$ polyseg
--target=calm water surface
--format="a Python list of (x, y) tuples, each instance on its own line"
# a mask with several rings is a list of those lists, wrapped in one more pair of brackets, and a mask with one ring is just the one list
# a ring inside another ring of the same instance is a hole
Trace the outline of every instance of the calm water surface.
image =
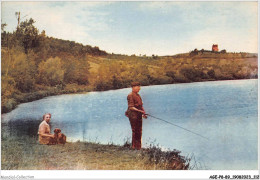
[[(258, 84), (258, 80), (238, 80), (232, 81), (205, 82), (185, 84), (165, 85), (142, 87), (140, 93), (143, 99), (144, 105), (146, 112), (152, 115), (166, 120), (200, 134), (210, 139), (206, 140), (187, 131), (152, 118), (144, 119), (143, 128), (143, 136), (142, 140), (145, 147), (151, 144), (157, 144), (164, 149), (176, 149), (182, 151), (182, 155), (189, 156), (193, 155), (200, 164), (199, 168), (203, 168), (217, 170), (230, 170), (257, 169), (258, 147), (258, 120), (257, 116), (258, 110), (257, 98), (258, 94), (257, 88)], [(51, 127), (53, 132), (53, 128), (61, 128), (63, 133), (65, 133), (70, 141), (88, 141), (97, 142), (105, 144), (112, 143), (121, 145), (131, 138), (131, 130), (128, 118), (123, 115), (127, 107), (127, 102), (126, 98), (131, 89), (114, 90), (103, 92), (93, 92), (85, 94), (55, 96), (32, 102), (19, 105), (16, 109), (9, 113), (2, 115), (2, 137), (9, 136), (36, 135), (43, 114), (47, 112), (52, 113)]]

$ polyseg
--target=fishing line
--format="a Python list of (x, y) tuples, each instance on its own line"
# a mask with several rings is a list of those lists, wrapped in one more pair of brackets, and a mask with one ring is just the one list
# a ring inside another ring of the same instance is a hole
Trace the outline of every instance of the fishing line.
[(156, 119), (159, 120), (163, 121), (167, 123), (175, 126), (185, 130), (194, 134), (201, 137), (206, 139), (209, 140), (208, 138), (201, 135), (197, 133), (182, 127), (167, 121), (160, 118), (158, 118), (154, 116), (149, 114), (144, 114), (146, 115)]

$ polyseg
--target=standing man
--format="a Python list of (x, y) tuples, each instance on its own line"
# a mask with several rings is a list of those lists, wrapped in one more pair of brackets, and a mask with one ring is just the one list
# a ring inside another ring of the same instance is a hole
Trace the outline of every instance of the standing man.
[(141, 148), (142, 128), (142, 117), (147, 118), (145, 114), (145, 111), (143, 107), (143, 103), (141, 97), (138, 93), (139, 92), (141, 88), (140, 86), (141, 86), (139, 82), (135, 82), (131, 83), (132, 88), (132, 92), (127, 96), (128, 106), (128, 110), (126, 111), (126, 115), (129, 119), (131, 125), (132, 133), (132, 149), (135, 149), (140, 150)]

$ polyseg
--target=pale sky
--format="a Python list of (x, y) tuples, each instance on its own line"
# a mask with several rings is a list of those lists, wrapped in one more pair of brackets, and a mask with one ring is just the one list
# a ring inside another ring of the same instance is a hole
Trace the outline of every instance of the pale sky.
[(258, 6), (257, 2), (249, 2), (245, 1), (235, 2), (202, 2), (196, 1), (186, 2), (162, 1), (150, 2), (144, 1), (136, 2), (132, 1), (92, 2), (59, 1), (55, 2), (48, 1), (36, 2), (17, 2), (3, 1), (1, 9), (1, 18), (2, 22), (7, 24), (6, 30), (12, 32), (16, 29), (17, 23), (15, 12), (20, 11), (22, 20), (32, 18), (36, 21), (35, 25), (40, 31), (45, 30), (47, 36), (68, 40), (76, 41), (85, 45), (97, 46), (101, 49), (111, 53), (133, 55), (131, 54), (162, 55), (171, 55), (188, 52), (196, 48), (199, 49), (211, 50), (212, 44), (218, 44), (220, 50), (225, 49), (229, 52), (250, 52), (254, 53), (258, 52)]

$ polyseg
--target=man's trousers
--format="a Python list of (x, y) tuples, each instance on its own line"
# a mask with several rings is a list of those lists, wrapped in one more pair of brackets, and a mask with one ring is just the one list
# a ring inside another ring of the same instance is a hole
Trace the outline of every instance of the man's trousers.
[(129, 118), (131, 126), (132, 132), (132, 149), (136, 149), (139, 150), (141, 149), (142, 142), (141, 144), (142, 132), (142, 114), (140, 113), (138, 113), (137, 116), (132, 116), (132, 117), (130, 116)]

